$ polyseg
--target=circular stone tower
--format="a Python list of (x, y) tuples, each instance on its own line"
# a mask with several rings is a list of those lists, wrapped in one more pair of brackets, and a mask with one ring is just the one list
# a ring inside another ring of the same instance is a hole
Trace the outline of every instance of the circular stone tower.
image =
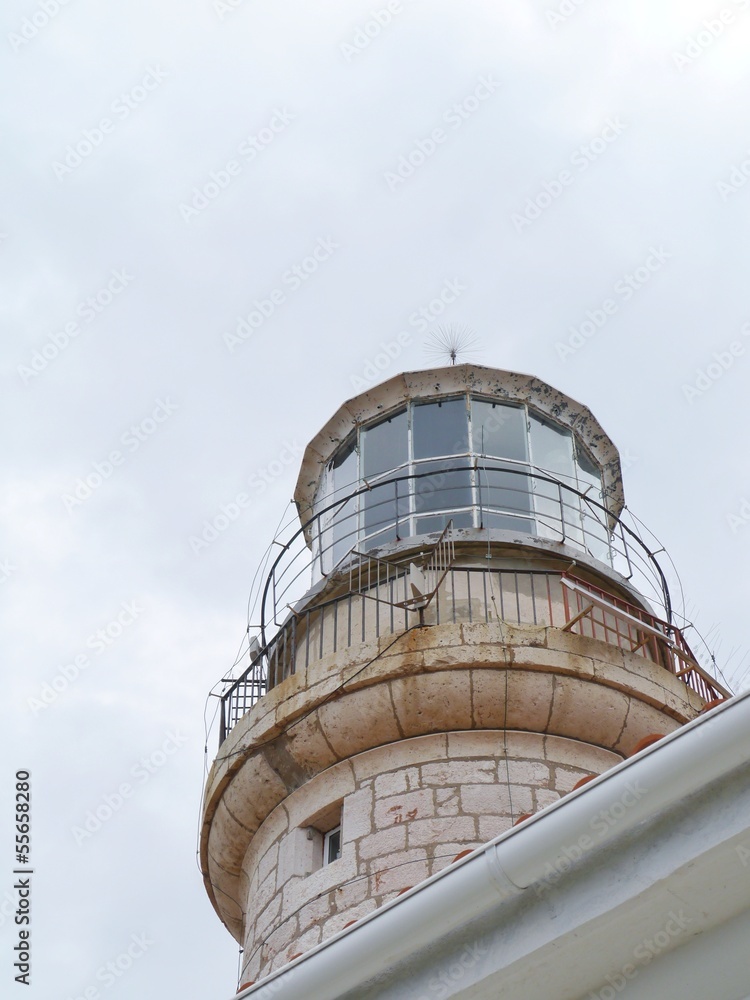
[(206, 786), (200, 858), (207, 890), (219, 916), (244, 949), (241, 984), (254, 982), (503, 831), (619, 762), (653, 734), (665, 735), (692, 718), (711, 700), (728, 693), (701, 670), (672, 619), (667, 585), (656, 558), (620, 518), (624, 503), (618, 451), (587, 408), (533, 377), (471, 365), (401, 374), (346, 402), (307, 446), (295, 494), (301, 524), (282, 543), (262, 591), (260, 631), (251, 641), (249, 667), (222, 694), (221, 745)]

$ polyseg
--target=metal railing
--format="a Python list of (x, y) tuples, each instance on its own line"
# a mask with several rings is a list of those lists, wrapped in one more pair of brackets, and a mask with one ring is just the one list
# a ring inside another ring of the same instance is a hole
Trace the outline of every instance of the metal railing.
[(313, 588), (330, 579), (335, 580), (360, 553), (381, 550), (383, 545), (442, 530), (450, 518), (456, 528), (505, 529), (524, 537), (562, 543), (579, 550), (615, 569), (655, 606), (665, 620), (671, 620), (672, 612), (667, 581), (656, 557), (642, 539), (607, 507), (606, 498), (597, 498), (576, 489), (539, 470), (482, 460), (482, 464), (448, 459), (444, 471), (434, 470), (391, 475), (355, 488), (349, 493), (306, 516), (300, 515), (304, 523), (284, 539), (276, 540), (281, 548), (266, 581), (262, 596), (260, 620), (261, 642), (269, 642), (271, 630), (282, 627), (290, 610)]
[(418, 609), (410, 592), (408, 563), (388, 563), (389, 570), (366, 568), (366, 562), (350, 568), (347, 592), (290, 614), (272, 640), (255, 654), (250, 665), (222, 696), (220, 742), (260, 697), (296, 671), (352, 645), (401, 632), (417, 622), (408, 616), (419, 609), (425, 625), (465, 622), (501, 622), (551, 626), (604, 641), (657, 664), (671, 672), (707, 701), (730, 694), (699, 666), (680, 630), (672, 625), (570, 573), (463, 566), (447, 566), (428, 606)]

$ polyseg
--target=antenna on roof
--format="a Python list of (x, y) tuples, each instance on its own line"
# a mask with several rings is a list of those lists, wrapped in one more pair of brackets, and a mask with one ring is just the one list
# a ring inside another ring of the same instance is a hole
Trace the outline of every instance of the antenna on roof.
[(478, 354), (479, 340), (470, 328), (454, 324), (439, 326), (426, 340), (424, 349), (426, 354), (434, 359), (447, 360), (453, 365)]

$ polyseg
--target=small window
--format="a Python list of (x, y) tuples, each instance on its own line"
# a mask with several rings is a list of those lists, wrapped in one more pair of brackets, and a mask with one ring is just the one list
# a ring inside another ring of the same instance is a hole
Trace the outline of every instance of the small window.
[(341, 827), (340, 825), (325, 834), (323, 846), (323, 866), (327, 865), (337, 860), (341, 857)]
[(309, 872), (316, 871), (342, 858), (343, 840), (342, 836), (343, 818), (343, 799), (328, 805), (308, 819), (299, 829), (305, 836), (305, 842), (308, 846)]

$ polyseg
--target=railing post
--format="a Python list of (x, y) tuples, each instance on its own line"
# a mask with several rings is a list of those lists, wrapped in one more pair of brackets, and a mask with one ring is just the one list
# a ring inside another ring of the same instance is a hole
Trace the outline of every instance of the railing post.
[(557, 483), (558, 490), (560, 509), (560, 516), (562, 539), (563, 543), (566, 539), (565, 518), (564, 504), (562, 490), (562, 484)]

